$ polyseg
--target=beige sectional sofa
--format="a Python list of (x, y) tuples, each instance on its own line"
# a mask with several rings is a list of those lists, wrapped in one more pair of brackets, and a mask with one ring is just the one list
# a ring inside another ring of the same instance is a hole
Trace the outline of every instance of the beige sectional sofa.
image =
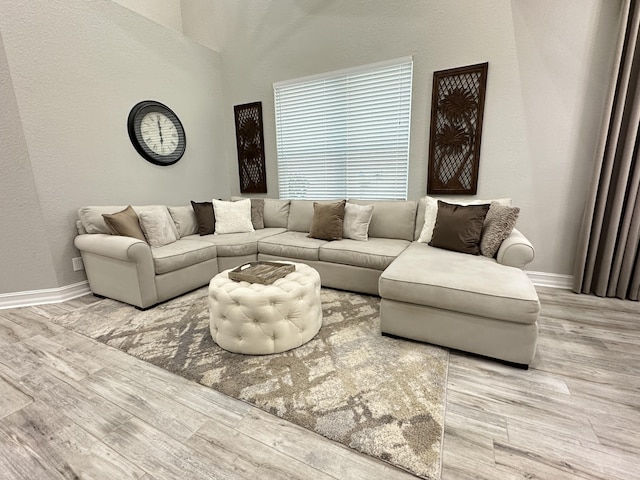
[[(79, 209), (78, 233), (74, 243), (82, 255), (90, 287), (94, 293), (125, 302), (140, 308), (146, 308), (207, 284), (218, 272), (254, 260), (287, 260), (309, 264), (319, 272), (323, 286), (381, 296), (381, 333), (414, 339), (491, 357), (526, 366), (533, 360), (537, 338), (538, 299), (534, 288), (522, 268), (534, 258), (533, 246), (517, 229), (502, 243), (495, 259), (444, 250), (417, 242), (425, 217), (425, 201), (348, 201), (374, 207), (366, 241), (350, 240), (325, 241), (307, 237), (314, 214), (313, 201), (264, 199), (264, 228), (252, 232), (198, 236), (195, 215), (191, 206), (167, 207), (179, 234), (179, 240), (161, 247), (151, 247), (144, 241), (110, 234), (101, 214), (119, 211), (126, 207), (87, 207)], [(132, 207), (137, 211), (161, 206)]]

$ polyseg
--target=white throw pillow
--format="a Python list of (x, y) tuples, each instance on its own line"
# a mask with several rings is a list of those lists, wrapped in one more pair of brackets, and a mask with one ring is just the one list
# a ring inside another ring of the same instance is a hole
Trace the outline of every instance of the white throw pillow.
[(419, 237), (418, 242), (427, 243), (431, 241), (437, 215), (437, 200), (431, 197), (426, 196), (425, 219), (422, 230)]
[(138, 212), (139, 219), (141, 228), (148, 242), (151, 247), (160, 247), (177, 241), (177, 237), (175, 233), (175, 225), (167, 209), (161, 209), (145, 210)]
[(254, 231), (253, 225), (251, 221), (251, 203), (250, 199), (233, 202), (212, 199), (215, 216), (215, 235), (224, 234), (250, 232)]
[(361, 241), (368, 241), (368, 231), (372, 216), (374, 207), (374, 205), (359, 205), (351, 203), (346, 203), (343, 224), (343, 238)]
[[(438, 208), (437, 203), (437, 199), (429, 196), (425, 196), (426, 203), (425, 214), (425, 219), (421, 233), (417, 242), (428, 243), (431, 241), (434, 227), (436, 222)], [(493, 201), (505, 206), (511, 206), (511, 198), (499, 198), (501, 199), (489, 200), (474, 200), (470, 201), (454, 199), (444, 199), (443, 201), (451, 204), (464, 205), (476, 205), (489, 204)]]

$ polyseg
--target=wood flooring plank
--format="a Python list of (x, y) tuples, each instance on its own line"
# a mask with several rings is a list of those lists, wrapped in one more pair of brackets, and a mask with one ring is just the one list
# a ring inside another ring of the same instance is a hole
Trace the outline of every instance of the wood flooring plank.
[(41, 463), (58, 472), (64, 478), (86, 478), (110, 480), (115, 478), (124, 480), (141, 478), (146, 473), (105, 445), (71, 420), (68, 416), (44, 403), (37, 401), (26, 408), (4, 419), (4, 424), (11, 428), (21, 443), (28, 446), (31, 452)]
[(551, 396), (525, 390), (518, 392), (495, 385), (490, 385), (452, 378), (449, 384), (447, 394), (449, 402), (464, 406), (468, 408), (500, 414), (506, 418), (527, 419), (530, 423), (540, 425), (552, 432), (557, 432), (561, 435), (569, 432), (597, 442), (597, 437), (588, 419), (588, 415), (576, 407), (569, 395), (562, 395)]
[(167, 395), (151, 389), (122, 374), (110, 367), (101, 370), (84, 381), (83, 385), (105, 399), (119, 406), (134, 416), (161, 430), (165, 431), (179, 441), (185, 441), (208, 420), (207, 416), (175, 401)]
[(33, 402), (33, 398), (22, 391), (12, 382), (0, 376), (0, 419), (1, 419), (23, 408)]
[(253, 477), (244, 476), (241, 470), (233, 471), (218, 463), (216, 458), (202, 454), (186, 446), (165, 431), (157, 429), (137, 418), (133, 418), (103, 439), (104, 443), (119, 453), (131, 462), (154, 477), (164, 480), (210, 480), (249, 479)]
[(35, 336), (37, 334), (48, 337), (64, 332), (64, 328), (49, 321), (52, 316), (46, 316), (30, 307), (26, 307), (24, 308), (4, 310), (0, 311), (0, 316), (8, 320), (32, 331)]
[(313, 478), (315, 480), (335, 480), (335, 478), (272, 448), (265, 448), (264, 444), (247, 436), (231, 428), (208, 420), (187, 442), (186, 445), (204, 454), (208, 453), (218, 461), (226, 464), (231, 468), (241, 468), (246, 475), (253, 478), (266, 478), (276, 480), (304, 480)]
[(0, 338), (5, 345), (18, 342), (29, 338), (37, 334), (39, 334), (32, 329), (26, 328), (18, 324), (0, 316)]
[(28, 347), (35, 353), (42, 352), (50, 354), (59, 358), (63, 358), (65, 362), (73, 366), (76, 371), (83, 372), (82, 377), (89, 375), (101, 369), (102, 365), (93, 359), (89, 352), (80, 353), (69, 349), (63, 345), (41, 335), (38, 335), (27, 339), (21, 343)]
[(50, 465), (17, 436), (4, 422), (4, 420), (0, 420), (0, 471), (2, 475), (2, 480), (32, 480), (36, 479), (59, 480), (63, 480), (67, 479), (51, 465)]
[(499, 467), (495, 464), (493, 441), (489, 436), (484, 436), (478, 431), (471, 431), (463, 426), (456, 425), (448, 418), (445, 430), (445, 442), (442, 459), (442, 479), (461, 480), (493, 480), (499, 478), (503, 480), (521, 480), (522, 476), (518, 472), (506, 467)]
[(78, 360), (77, 356), (72, 356), (66, 355), (67, 351), (60, 354), (60, 350), (50, 349), (43, 350), (41, 345), (35, 345), (28, 340), (12, 345), (5, 350), (7, 355), (0, 353), (0, 362), (3, 363), (13, 369), (22, 370), (22, 365), (23, 361), (27, 367), (25, 374), (44, 365), (48, 366), (75, 380), (81, 380), (91, 373), (92, 369)]
[(105, 399), (81, 383), (64, 376), (49, 367), (45, 366), (21, 378), (19, 382), (20, 387), (34, 397), (46, 402), (50, 406), (55, 409), (64, 412), (78, 425), (95, 437), (99, 439), (103, 437), (131, 418), (132, 414), (117, 404)]
[(639, 474), (637, 462), (633, 459), (620, 456), (603, 455), (600, 449), (592, 448), (589, 443), (581, 444), (574, 440), (569, 442), (567, 437), (560, 439), (553, 436), (544, 436), (531, 429), (523, 422), (514, 422), (508, 421), (509, 445), (515, 451), (526, 452), (530, 455), (544, 459), (545, 464), (553, 467), (585, 478), (612, 479), (628, 480)]

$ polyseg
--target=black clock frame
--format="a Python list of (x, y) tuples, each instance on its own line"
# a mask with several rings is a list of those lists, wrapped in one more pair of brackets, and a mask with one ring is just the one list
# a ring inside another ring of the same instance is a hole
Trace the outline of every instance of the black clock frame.
[[(174, 164), (180, 160), (186, 149), (186, 137), (182, 123), (174, 112), (168, 107), (160, 102), (149, 100), (145, 100), (135, 105), (131, 110), (128, 117), (127, 126), (129, 136), (132, 143), (137, 152), (146, 160), (156, 165), (162, 166), (166, 166)], [(149, 112), (158, 112), (170, 119), (177, 129), (179, 139), (176, 149), (169, 155), (159, 155), (148, 147), (142, 137), (140, 130), (141, 121)]]

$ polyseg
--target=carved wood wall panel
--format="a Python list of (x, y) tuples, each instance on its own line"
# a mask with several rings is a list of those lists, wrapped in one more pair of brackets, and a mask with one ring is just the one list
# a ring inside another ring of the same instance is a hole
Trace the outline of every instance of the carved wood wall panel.
[(237, 147), (239, 172), (240, 193), (267, 193), (266, 171), (264, 149), (264, 138), (262, 118), (262, 108), (261, 101), (247, 104), (234, 106)]
[(485, 97), (488, 63), (469, 66), (434, 72), (432, 99), (427, 192), (435, 194), (476, 194), (477, 186), (484, 104)]

